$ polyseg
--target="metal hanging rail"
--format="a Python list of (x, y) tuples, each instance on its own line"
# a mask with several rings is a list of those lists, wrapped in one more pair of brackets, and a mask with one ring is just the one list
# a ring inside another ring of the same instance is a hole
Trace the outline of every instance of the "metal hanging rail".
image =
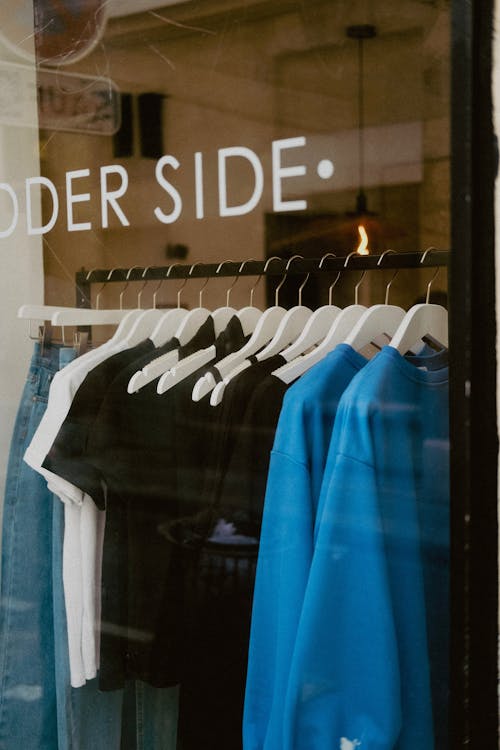
[(335, 257), (331, 254), (327, 254), (321, 258), (295, 258), (292, 264), (289, 258), (271, 258), (259, 261), (252, 260), (228, 261), (217, 263), (172, 264), (168, 266), (151, 266), (124, 268), (82, 270), (76, 273), (77, 307), (89, 307), (91, 284), (98, 283), (131, 282), (155, 280), (170, 280), (192, 278), (219, 278), (239, 276), (280, 276), (286, 273), (290, 275), (311, 274), (322, 274), (330, 272), (383, 269), (410, 269), (447, 266), (449, 262), (450, 252), (432, 248), (424, 252), (386, 252), (379, 255), (364, 255), (352, 254), (347, 257)]

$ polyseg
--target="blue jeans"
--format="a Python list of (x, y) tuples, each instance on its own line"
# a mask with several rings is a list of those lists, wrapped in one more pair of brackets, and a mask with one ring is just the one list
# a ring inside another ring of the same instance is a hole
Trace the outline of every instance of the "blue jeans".
[(21, 460), (46, 408), (50, 383), (55, 373), (75, 357), (74, 349), (51, 346), (43, 350), (37, 342), (17, 414), (11, 445), (5, 491), (2, 538), (2, 575), (0, 593), (0, 750), (176, 750), (177, 693), (175, 689), (159, 690), (140, 684), (127, 686), (125, 691), (100, 693), (95, 679), (79, 689), (71, 688), (62, 571), (62, 551), (64, 516), (62, 503), (49, 492), (45, 480)]
[(169, 688), (155, 688), (141, 681), (129, 682), (124, 691), (124, 702), (121, 750), (176, 750), (177, 744), (177, 727), (179, 691), (177, 687)]
[(55, 373), (76, 356), (72, 349), (49, 346), (44, 349), (37, 342), (29, 369), (15, 423), (9, 458), (4, 501), (2, 543), (2, 570), (0, 610), (0, 749), (20, 748), (31, 750), (54, 750), (57, 746), (57, 710), (53, 618), (52, 562), (52, 512), (54, 500), (43, 478), (23, 462), (23, 455), (45, 411), (50, 383)]

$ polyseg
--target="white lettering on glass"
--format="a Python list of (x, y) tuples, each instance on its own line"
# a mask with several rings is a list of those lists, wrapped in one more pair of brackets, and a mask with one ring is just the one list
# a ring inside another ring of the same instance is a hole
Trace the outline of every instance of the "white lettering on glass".
[[(108, 165), (100, 168), (101, 200), (101, 207), (102, 227), (106, 229), (109, 225), (108, 212), (108, 203), (120, 221), (123, 226), (129, 226), (130, 223), (116, 200), (121, 197), (126, 193), (128, 186), (128, 172), (120, 165)], [(118, 174), (122, 180), (120, 186), (115, 190), (108, 190), (107, 180), (107, 176), (113, 173)]]
[(176, 188), (164, 177), (163, 172), (164, 166), (172, 166), (176, 171), (179, 167), (180, 163), (174, 156), (168, 155), (164, 155), (158, 161), (155, 170), (156, 180), (165, 191), (169, 194), (173, 201), (174, 205), (173, 209), (169, 214), (165, 214), (161, 208), (155, 206), (154, 213), (159, 221), (165, 224), (170, 224), (176, 221), (182, 212), (182, 199)]
[[(249, 213), (256, 207), (262, 195), (264, 184), (264, 179), (263, 170), (259, 157), (250, 149), (245, 147), (236, 146), (218, 150), (219, 192), (219, 210), (220, 216), (237, 216)], [(246, 159), (252, 166), (254, 173), (254, 189), (252, 195), (245, 203), (237, 205), (229, 206), (227, 196), (227, 180), (226, 167), (227, 159), (231, 157), (238, 157)]]
[(196, 219), (204, 219), (204, 204), (203, 181), (203, 157), (202, 152), (197, 152), (194, 154), (195, 164), (195, 203)]
[(306, 175), (306, 166), (301, 164), (288, 167), (282, 167), (282, 152), (289, 149), (304, 147), (306, 144), (306, 137), (297, 137), (273, 141), (272, 146), (272, 169), (273, 191), (273, 211), (278, 212), (306, 210), (308, 201), (304, 200), (287, 201), (283, 200), (282, 191), (282, 179)]
[[(217, 149), (218, 172), (209, 185), (211, 171), (205, 172), (205, 154), (201, 151), (194, 152), (193, 172), (194, 182), (192, 186), (195, 219), (200, 221), (206, 217), (205, 197), (207, 189), (218, 198), (218, 216), (223, 217), (243, 216), (253, 212), (262, 200), (266, 178), (272, 183), (273, 212), (285, 212), (307, 210), (307, 199), (286, 199), (286, 180), (303, 177), (307, 172), (304, 156), (299, 158), (297, 150), (307, 146), (306, 136), (274, 140), (271, 145), (271, 168), (265, 178), (263, 162), (256, 152), (246, 146), (235, 146)], [(112, 212), (122, 227), (130, 227), (130, 222), (119, 200), (135, 190), (125, 167), (118, 164), (100, 165), (100, 195), (84, 192), (78, 181), (92, 176), (89, 168), (65, 172), (67, 228), (69, 232), (90, 231), (99, 220), (98, 214), (92, 221), (77, 220), (75, 205), (93, 200), (100, 202), (100, 223), (103, 229), (109, 228)], [(63, 212), (62, 203), (64, 199), (52, 181), (42, 175), (25, 179), (26, 225), (28, 235), (44, 235), (52, 230)], [(151, 209), (159, 222), (166, 225), (175, 223), (184, 211), (184, 194), (168, 179), (169, 169), (179, 170), (181, 164), (173, 154), (165, 154), (155, 163), (155, 176), (157, 184), (166, 193), (165, 206), (161, 203)], [(10, 183), (0, 183), (0, 189), (5, 195), (2, 199), (0, 219), (0, 238), (6, 238), (12, 235), (18, 225), (20, 206), (16, 191)], [(39, 198), (41, 187), (49, 191), (52, 203), (43, 219), (38, 219), (35, 200)], [(320, 180), (330, 179), (336, 170), (331, 159), (322, 159), (314, 168)], [(238, 182), (230, 180), (231, 171), (243, 165), (247, 177), (240, 176)], [(234, 192), (232, 185), (238, 185), (238, 192)], [(296, 181), (292, 189), (297, 192)]]
[(15, 192), (11, 186), (7, 183), (0, 183), (0, 189), (6, 192), (10, 197), (12, 201), (13, 207), (13, 215), (12, 220), (10, 224), (7, 229), (0, 231), (0, 238), (5, 238), (10, 236), (14, 231), (17, 225), (18, 220), (19, 216), (19, 207), (17, 197)]
[[(59, 201), (57, 191), (51, 180), (42, 176), (28, 178), (26, 181), (26, 218), (28, 235), (42, 235), (50, 231), (54, 226), (57, 220), (59, 211)], [(50, 192), (52, 200), (52, 213), (50, 218), (45, 225), (38, 227), (33, 227), (31, 191), (31, 186), (37, 184), (46, 187)]]
[(66, 173), (66, 192), (67, 214), (67, 219), (68, 231), (83, 231), (91, 229), (91, 222), (85, 222), (75, 223), (73, 213), (73, 204), (90, 201), (90, 193), (73, 194), (73, 180), (84, 178), (90, 175), (90, 169), (82, 169), (80, 170), (71, 171)]

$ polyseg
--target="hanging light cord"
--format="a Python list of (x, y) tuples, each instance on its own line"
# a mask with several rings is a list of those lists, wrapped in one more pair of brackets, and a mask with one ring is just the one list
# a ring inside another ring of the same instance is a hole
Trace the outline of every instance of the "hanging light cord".
[(359, 166), (359, 177), (360, 193), (364, 194), (364, 56), (363, 39), (359, 37), (358, 42), (358, 132)]

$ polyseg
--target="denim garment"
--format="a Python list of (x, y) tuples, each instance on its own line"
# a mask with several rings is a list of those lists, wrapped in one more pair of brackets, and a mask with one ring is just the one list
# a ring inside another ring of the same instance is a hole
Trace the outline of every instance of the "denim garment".
[(70, 684), (70, 671), (66, 616), (62, 572), (62, 552), (64, 528), (64, 505), (58, 498), (53, 498), (53, 559), (52, 574), (53, 578), (54, 648), (56, 683), (57, 710), (58, 750), (120, 750), (121, 736), (121, 721), (123, 698), (123, 692), (103, 693), (99, 691), (97, 679), (89, 681), (81, 688), (72, 688)]
[(177, 750), (177, 735), (179, 692), (179, 687), (161, 688), (155, 688), (141, 681), (128, 681), (124, 690), (122, 734), (121, 750)]
[(54, 498), (47, 488), (45, 480), (22, 461), (23, 455), (45, 410), (51, 381), (55, 373), (76, 356), (73, 349), (51, 346), (42, 347), (36, 343), (15, 423), (9, 458), (4, 500), (0, 621), (0, 749), (22, 748), (26, 750), (54, 750), (57, 746), (56, 674), (54, 651), (52, 564), (52, 514)]

